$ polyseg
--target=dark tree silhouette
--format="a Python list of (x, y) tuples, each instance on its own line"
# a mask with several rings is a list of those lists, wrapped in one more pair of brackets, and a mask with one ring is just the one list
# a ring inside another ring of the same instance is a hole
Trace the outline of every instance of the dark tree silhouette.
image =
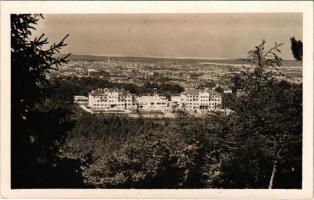
[(73, 167), (79, 164), (69, 160), (65, 161), (58, 160), (55, 153), (55, 148), (61, 137), (72, 125), (70, 118), (70, 112), (61, 108), (56, 106), (52, 108), (44, 104), (48, 95), (53, 91), (53, 87), (50, 83), (47, 77), (51, 70), (56, 70), (61, 64), (66, 63), (69, 55), (62, 57), (57, 56), (62, 47), (67, 46), (64, 42), (68, 35), (66, 35), (58, 44), (52, 44), (47, 48), (48, 41), (44, 34), (37, 38), (31, 39), (32, 30), (35, 30), (35, 26), (42, 15), (18, 14), (12, 14), (11, 17), (11, 174), (12, 188), (31, 188), (53, 187), (57, 185), (61, 187), (74, 186), (68, 181), (64, 181), (66, 176), (70, 180), (75, 182), (80, 181), (69, 178), (76, 173)]
[(291, 37), (293, 38), (290, 38), (291, 42), (291, 48), (294, 58), (298, 61), (302, 61), (303, 59), (303, 42), (300, 40), (296, 40), (295, 37)]
[[(231, 150), (222, 162), (221, 169), (221, 176), (220, 181), (224, 187), (237, 188), (301, 188), (302, 184), (302, 84), (291, 83), (285, 80), (280, 79), (283, 75), (275, 68), (281, 64), (279, 44), (275, 44), (274, 48), (265, 49), (265, 40), (260, 45), (256, 46), (254, 50), (249, 51), (249, 60), (253, 65), (251, 70), (249, 68), (237, 75), (237, 79), (232, 79), (234, 85), (243, 92), (241, 96), (233, 98), (234, 102), (232, 108), (235, 112), (231, 128), (232, 132), (228, 138), (229, 143), (233, 144)], [(294, 181), (285, 181), (289, 179)]]

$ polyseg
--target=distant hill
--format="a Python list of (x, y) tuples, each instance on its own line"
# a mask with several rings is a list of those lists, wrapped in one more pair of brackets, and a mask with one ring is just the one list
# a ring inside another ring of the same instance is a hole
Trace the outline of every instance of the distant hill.
[[(247, 63), (249, 62), (244, 59), (227, 59), (223, 60), (217, 59), (206, 59), (174, 58), (169, 58), (147, 57), (139, 57), (117, 56), (105, 56), (85, 55), (72, 55), (68, 58), (71, 60), (92, 61), (107, 61), (110, 57), (110, 60), (115, 61), (127, 61), (131, 62), (152, 63), (183, 63), (191, 64), (196, 63), (212, 63), (231, 64), (249, 64)], [(284, 60), (282, 65), (291, 66), (300, 66), (301, 68), (302, 64), (301, 63), (294, 60)]]

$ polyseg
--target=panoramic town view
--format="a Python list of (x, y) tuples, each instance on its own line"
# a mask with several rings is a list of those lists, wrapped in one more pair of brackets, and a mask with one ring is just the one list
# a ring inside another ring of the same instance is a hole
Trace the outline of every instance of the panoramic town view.
[(302, 31), (302, 13), (253, 13), (231, 14), (217, 13), (213, 14), (101, 14), (36, 15), (20, 14), (11, 15), (11, 51), (12, 91), (11, 110), (12, 114), (11, 169), (11, 188), (112, 188), (163, 189), (194, 188), (235, 189), (251, 188), (258, 189), (302, 189), (302, 58), (303, 54)]

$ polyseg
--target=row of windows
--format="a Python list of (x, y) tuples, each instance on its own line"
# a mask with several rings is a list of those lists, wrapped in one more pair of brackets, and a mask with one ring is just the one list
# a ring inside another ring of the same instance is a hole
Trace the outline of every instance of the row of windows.
[[(210, 96), (212, 97), (208, 97), (204, 98), (206, 97), (202, 98), (201, 99), (205, 99), (203, 98), (208, 99), (221, 99), (221, 97), (216, 97)], [(187, 97), (187, 99), (198, 99), (200, 98), (198, 98), (192, 97), (194, 98), (190, 97)]]
[(198, 96), (188, 95), (186, 96), (191, 98), (195, 97), (193, 98), (198, 98)]
[(128, 97), (114, 96), (99, 96), (94, 98), (99, 99), (113, 99), (122, 98), (131, 99), (131, 97), (127, 96)]
[(116, 100), (109, 100), (105, 99), (103, 100), (96, 100), (96, 102), (131, 102), (131, 100), (124, 100), (126, 101), (122, 100), (123, 101), (119, 100), (118, 101)]
[(206, 104), (202, 104), (194, 103), (195, 104), (190, 103), (187, 105), (220, 105), (222, 104), (210, 103)]
[(202, 110), (209, 109), (218, 108), (215, 106), (209, 106), (205, 107), (193, 106), (189, 106), (187, 108), (191, 109), (189, 108), (197, 109), (202, 109), (200, 110), (204, 109)]
[[(93, 104), (93, 106), (98, 107), (96, 106), (107, 107), (113, 105), (111, 104)], [(120, 105), (115, 105), (119, 107), (119, 106), (122, 107), (126, 105), (124, 104), (118, 104)], [(127, 106), (131, 106), (133, 104), (126, 104)]]
[[(166, 103), (162, 102), (164, 103), (157, 102), (156, 105), (166, 105)], [(151, 102), (150, 105), (155, 105), (155, 103)]]
[(196, 96), (192, 95), (187, 95), (187, 97), (192, 98), (198, 98), (198, 97), (202, 98), (206, 98), (210, 96), (215, 98), (219, 98), (221, 96), (215, 95), (206, 95), (202, 96), (201, 94), (201, 96), (195, 95)]
[(146, 103), (140, 103), (140, 105), (166, 105), (166, 103), (162, 102), (163, 103), (158, 102), (156, 103), (152, 102), (150, 103), (144, 102)]
[[(212, 101), (217, 101), (218, 102), (222, 100), (220, 99), (213, 99), (209, 100), (201, 100), (201, 102)], [(191, 100), (193, 99), (191, 99), (186, 100), (189, 101), (199, 101), (195, 99)]]
[(77, 99), (79, 100), (75, 100), (73, 101), (82, 102), (88, 102), (88, 100), (82, 99)]

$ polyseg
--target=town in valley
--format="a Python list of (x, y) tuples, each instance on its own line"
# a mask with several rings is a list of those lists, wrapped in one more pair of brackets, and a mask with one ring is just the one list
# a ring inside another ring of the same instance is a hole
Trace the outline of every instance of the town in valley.
[[(232, 75), (239, 72), (246, 67), (251, 67), (250, 63), (246, 60), (242, 59), (224, 60), (211, 60), (156, 58), (142, 57), (119, 57), (97, 56), (86, 56), (72, 55), (68, 63), (62, 66), (57, 73), (53, 73), (51, 77), (56, 77), (59, 79), (65, 77), (92, 77), (101, 80), (105, 80), (113, 84), (111, 88), (94, 88), (86, 94), (75, 94), (72, 101), (77, 104), (85, 111), (92, 113), (105, 113), (112, 114), (122, 113), (137, 117), (136, 113), (145, 113), (145, 116), (155, 116), (174, 117), (175, 111), (184, 111), (195, 116), (201, 116), (213, 112), (219, 112), (227, 114), (233, 111), (224, 105), (224, 97), (232, 93), (232, 87), (228, 81)], [(151, 92), (136, 95), (129, 91), (124, 89), (116, 88), (114, 84), (125, 84), (143, 86), (146, 82), (153, 83), (166, 83), (178, 85), (184, 89), (176, 94), (170, 95), (160, 94), (157, 88), (153, 88)], [(299, 83), (302, 79), (302, 66), (296, 61), (288, 60), (283, 62), (283, 66), (279, 70), (284, 74), (287, 81)]]

